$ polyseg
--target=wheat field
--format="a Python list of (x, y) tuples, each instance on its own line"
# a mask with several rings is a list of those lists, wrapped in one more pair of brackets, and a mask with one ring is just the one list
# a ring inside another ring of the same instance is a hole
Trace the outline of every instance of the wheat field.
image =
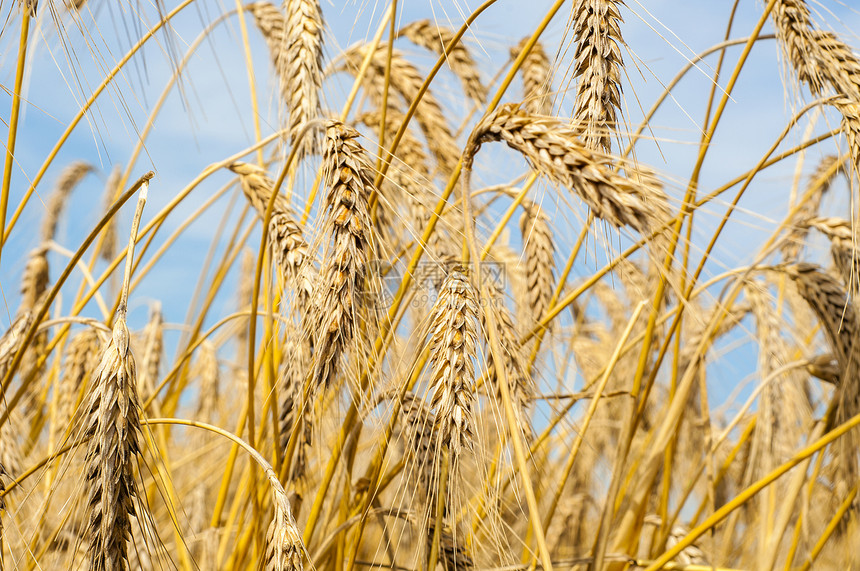
[(772, 0), (701, 3), (606, 0), (366, 2), (270, 2), (21, 0), (0, 4), (0, 78), (5, 145), (0, 208), (0, 284), (6, 309), (0, 346), (0, 570), (240, 570), (544, 571), (860, 569), (860, 323), (856, 197), (860, 164), (860, 61), (849, 21), (859, 21), (850, 3)]

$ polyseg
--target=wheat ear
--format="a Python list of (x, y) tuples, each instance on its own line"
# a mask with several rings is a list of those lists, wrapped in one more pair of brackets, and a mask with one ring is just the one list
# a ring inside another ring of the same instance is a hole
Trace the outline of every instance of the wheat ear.
[(475, 398), (475, 374), (473, 360), (475, 356), (477, 335), (476, 322), (478, 311), (475, 292), (465, 274), (465, 268), (457, 266), (450, 271), (441, 288), (431, 316), (431, 386), (433, 391), (432, 406), (434, 410), (438, 442), (451, 451), (451, 464), (454, 465), (463, 448), (472, 449), (474, 436), (473, 430), (474, 422), (473, 405)]
[[(552, 102), (549, 96), (552, 87), (551, 80), (550, 62), (540, 42), (536, 42), (523, 61), (519, 71), (523, 82), (524, 105), (529, 112), (536, 115), (552, 115)], [(511, 58), (517, 58), (530, 38), (526, 37), (521, 40), (517, 46), (510, 49)]]
[(536, 323), (540, 321), (548, 309), (555, 288), (553, 276), (554, 260), (554, 246), (553, 233), (546, 215), (539, 205), (530, 201), (523, 201), (523, 213), (519, 221), (523, 242), (523, 247), (525, 258), (526, 293), (527, 305), (529, 311), (527, 325), (529, 329)]
[[(801, 296), (805, 299), (818, 317), (830, 345), (836, 353), (840, 373), (835, 398), (836, 407), (835, 418), (836, 425), (842, 424), (860, 412), (860, 346), (860, 335), (855, 306), (836, 279), (812, 264), (802, 263), (784, 267), (788, 276), (793, 279)], [(842, 478), (841, 485), (847, 484), (849, 489), (856, 480), (858, 473), (857, 459), (858, 435), (855, 430), (840, 439), (837, 450), (837, 466)]]
[(578, 125), (583, 143), (587, 148), (607, 152), (611, 150), (611, 136), (617, 125), (616, 117), (621, 105), (621, 88), (620, 83), (623, 64), (619, 45), (623, 45), (620, 24), (622, 20), (619, 9), (623, 2), (616, 0), (576, 0), (573, 10), (573, 33), (577, 43), (574, 74), (578, 81), (573, 116)]
[(522, 154), (535, 170), (576, 193), (590, 208), (594, 215), (618, 227), (627, 225), (642, 233), (668, 219), (670, 213), (666, 195), (659, 186), (651, 183), (644, 177), (625, 177), (615, 173), (609, 165), (614, 161), (608, 156), (588, 150), (582, 145), (573, 129), (556, 118), (535, 116), (513, 104), (506, 104), (487, 117), (477, 126), (471, 140), (477, 147), (485, 142), (502, 141)]
[[(118, 239), (117, 225), (116, 216), (108, 222), (103, 231), (103, 238), (99, 254), (102, 259), (109, 262), (113, 260), (116, 254)], [(104, 211), (107, 211), (112, 205), (114, 201), (119, 195), (119, 185), (122, 179), (122, 170), (119, 165), (115, 165), (112, 170), (107, 180), (103, 194)]]
[[(459, 161), (459, 149), (452, 133), (444, 112), (430, 90), (424, 93), (415, 112), (415, 117), (426, 139), (428, 148), (437, 161), (441, 170), (449, 173)], [(392, 53), (390, 65), (390, 87), (409, 103), (417, 98), (423, 83), (422, 75), (411, 63), (406, 60), (401, 52), (395, 49)], [(385, 72), (388, 60), (388, 45), (384, 43), (378, 46), (371, 59), (371, 64), (364, 78), (363, 84), (373, 102), (378, 106), (382, 106), (385, 83)], [(346, 51), (343, 56), (350, 71), (358, 70), (366, 54), (367, 46), (359, 45)]]
[(852, 227), (852, 223), (847, 220), (836, 218), (813, 217), (807, 221), (808, 226), (816, 229), (823, 233), (831, 241), (831, 253), (834, 264), (849, 291), (855, 291), (854, 286), (857, 282), (860, 269), (860, 259), (858, 259), (857, 240), (857, 235)]
[(41, 233), (43, 242), (53, 240), (58, 222), (70, 193), (75, 187), (87, 174), (93, 170), (93, 166), (83, 161), (79, 161), (70, 164), (61, 172), (54, 190), (48, 200), (46, 213), (43, 220)]
[(276, 73), (279, 77), (281, 93), (288, 107), (288, 130), (290, 143), (302, 145), (299, 156), (315, 148), (313, 137), (306, 137), (299, 141), (302, 125), (320, 115), (320, 89), (323, 77), (322, 67), (324, 26), (319, 3), (315, 0), (284, 0), (285, 15), (274, 5), (268, 2), (255, 2), (244, 6), (254, 17), (257, 26), (267, 43)]
[[(312, 256), (309, 245), (304, 238), (302, 230), (294, 218), (286, 198), (280, 194), (276, 197), (268, 228), (273, 259), (279, 267), (285, 280), (296, 288), (304, 300), (310, 296), (310, 284), (305, 278), (303, 269)], [(240, 176), (240, 180), (244, 193), (261, 218), (265, 215), (266, 209), (274, 187), (274, 182), (261, 167), (249, 163), (235, 162), (227, 167)]]
[(373, 259), (375, 252), (369, 208), (369, 199), (374, 190), (373, 180), (374, 170), (364, 150), (358, 142), (359, 132), (339, 122), (328, 122), (326, 129), (326, 141), (323, 163), (327, 191), (325, 199), (325, 215), (323, 226), (325, 239), (323, 259), (315, 293), (314, 366), (313, 376), (316, 386), (329, 385), (334, 378), (342, 355), (353, 338), (362, 301), (369, 262)]
[(842, 41), (833, 33), (815, 29), (808, 6), (804, 0), (776, 0), (772, 15), (777, 37), (788, 61), (793, 68), (799, 81), (806, 84), (814, 95), (822, 95), (827, 89), (839, 96), (832, 103), (842, 116), (842, 128), (848, 140), (854, 169), (860, 168), (860, 60), (850, 47)]
[(134, 473), (135, 456), (139, 455), (140, 406), (136, 388), (136, 366), (129, 344), (129, 334), (125, 320), (134, 247), (148, 187), (147, 179), (142, 183), (128, 249), (123, 287), (110, 341), (102, 353), (99, 365), (94, 375), (96, 386), (89, 403), (90, 415), (86, 432), (90, 439), (86, 457), (86, 478), (88, 489), (86, 513), (89, 565), (95, 571), (124, 570), (128, 568), (128, 543), (131, 532), (131, 516), (145, 517), (145, 509), (142, 502), (136, 502), (137, 495)]
[(83, 393), (82, 388), (98, 366), (100, 355), (101, 341), (98, 334), (94, 329), (88, 328), (77, 334), (70, 342), (66, 351), (64, 365), (59, 385), (60, 389), (60, 398), (56, 425), (54, 429), (55, 442), (59, 442), (78, 407)]
[(814, 172), (809, 179), (809, 185), (817, 185), (817, 189), (810, 195), (809, 199), (803, 202), (796, 211), (789, 224), (790, 230), (780, 248), (783, 258), (787, 262), (797, 262), (802, 247), (808, 232), (808, 220), (817, 216), (823, 196), (827, 193), (834, 179), (840, 172), (841, 168), (833, 169), (833, 165), (840, 159), (834, 155), (827, 155), (820, 160)]
[(477, 67), (467, 47), (462, 41), (457, 43), (450, 51), (446, 52), (445, 48), (454, 37), (454, 33), (451, 29), (433, 24), (430, 20), (425, 19), (410, 23), (399, 30), (398, 36), (405, 37), (415, 44), (440, 55), (444, 54), (451, 70), (459, 79), (466, 95), (476, 103), (481, 104), (486, 100), (487, 90), (481, 82)]

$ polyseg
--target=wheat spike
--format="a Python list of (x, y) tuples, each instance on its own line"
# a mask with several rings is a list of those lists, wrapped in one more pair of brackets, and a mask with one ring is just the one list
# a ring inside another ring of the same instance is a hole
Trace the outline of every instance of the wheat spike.
[(25, 312), (34, 310), (45, 292), (49, 281), (49, 266), (47, 258), (48, 247), (43, 246), (33, 250), (30, 254), (29, 258), (23, 273), (20, 290), (21, 294), (21, 303), (19, 307), (19, 315)]
[[(296, 287), (302, 295), (310, 295), (310, 283), (306, 280), (303, 269), (312, 256), (309, 245), (305, 240), (301, 228), (294, 218), (286, 198), (279, 194), (276, 198), (268, 228), (273, 259), (278, 265), (285, 280)], [(249, 163), (235, 162), (227, 167), (240, 176), (241, 185), (246, 196), (261, 218), (264, 216), (274, 187), (274, 182), (261, 167)]]
[(266, 550), (264, 555), (263, 570), (268, 571), (303, 571), (302, 554), (304, 549), (299, 531), (290, 509), (288, 498), (273, 473), (268, 475), (274, 492), (274, 515), (269, 527), (266, 540)]
[[(860, 412), (860, 367), (860, 337), (855, 306), (836, 279), (812, 264), (801, 263), (787, 266), (785, 270), (788, 276), (793, 279), (801, 296), (805, 299), (820, 320), (829, 344), (836, 352), (840, 375), (835, 397), (836, 401), (835, 425), (843, 423)], [(839, 469), (849, 489), (858, 474), (856, 453), (858, 442), (858, 437), (856, 429), (841, 439), (838, 448)]]
[[(110, 262), (114, 259), (118, 248), (118, 242), (117, 221), (116, 216), (108, 222), (103, 231), (104, 233), (102, 244), (98, 255), (104, 260)], [(119, 194), (119, 187), (122, 177), (122, 170), (119, 165), (115, 165), (112, 170), (107, 180), (103, 194), (103, 207), (106, 213)]]
[[(474, 568), (474, 561), (468, 553), (466, 549), (465, 538), (461, 537), (456, 537), (450, 528), (443, 524), (440, 536), (439, 553), (438, 561), (443, 571), (469, 570)], [(428, 550), (432, 549), (433, 538), (435, 533), (435, 521), (431, 517), (427, 530), (427, 546)]]
[(804, 0), (778, 0), (775, 5), (772, 14), (777, 37), (788, 61), (796, 73), (798, 80), (807, 85), (814, 96), (823, 95), (826, 89), (842, 96), (832, 103), (842, 116), (842, 128), (848, 140), (855, 172), (860, 166), (860, 60), (850, 47), (832, 33), (815, 29), (809, 10)]
[(101, 341), (97, 332), (92, 329), (85, 329), (76, 335), (70, 342), (66, 351), (65, 360), (60, 382), (60, 399), (58, 416), (54, 434), (57, 443), (65, 431), (68, 424), (72, 420), (79, 405), (82, 394), (81, 387), (86, 385), (98, 366), (101, 346)]
[[(323, 39), (324, 25), (321, 8), (318, 0), (284, 0), (288, 33), (286, 51), (286, 71), (289, 82), (285, 89), (291, 95), (288, 100), (289, 112), (289, 135), (291, 143), (296, 144), (302, 125), (320, 116), (320, 93), (323, 77)], [(303, 152), (308, 152), (316, 147), (312, 137), (307, 137), (302, 142)]]
[[(320, 116), (320, 89), (322, 82), (323, 19), (319, 4), (316, 0), (284, 0), (286, 15), (276, 6), (268, 2), (254, 2), (244, 7), (254, 18), (257, 26), (266, 41), (275, 70), (279, 79), (281, 94), (288, 107), (288, 140), (295, 144), (303, 123)], [(315, 149), (313, 137), (307, 137), (301, 144), (300, 155)]]
[[(305, 423), (303, 436), (305, 439), (302, 446), (299, 450), (299, 458), (304, 460), (305, 456), (304, 446), (310, 444), (308, 438), (311, 433), (311, 406), (305, 406), (303, 399), (304, 381), (307, 377), (311, 362), (311, 354), (309, 340), (302, 335), (300, 329), (291, 323), (287, 327), (285, 334), (285, 344), (284, 353), (289, 356), (282, 365), (278, 388), (280, 400), (280, 427), (279, 444), (282, 451), (287, 450), (288, 440), (299, 417), (303, 418)], [(296, 462), (297, 466), (303, 462)]]
[(374, 257), (375, 248), (368, 202), (374, 190), (373, 181), (374, 170), (364, 150), (358, 142), (359, 134), (357, 130), (335, 121), (327, 123), (325, 152), (323, 158), (326, 188), (324, 230), (325, 241), (323, 259), (315, 293), (315, 311), (313, 334), (315, 355), (313, 376), (316, 386), (329, 385), (334, 378), (342, 355), (353, 338), (355, 326), (358, 321), (368, 270), (367, 265)]
[[(26, 332), (32, 324), (33, 316), (29, 311), (18, 316), (0, 339), (0, 378), (5, 377), (9, 365), (18, 350)], [(16, 431), (12, 415), (15, 411), (10, 411), (10, 417), (0, 428), (0, 468), (4, 469), (8, 474), (15, 476), (20, 473), (22, 466), (22, 454), (16, 439)], [(3, 410), (8, 406), (4, 403)]]
[(577, 138), (574, 130), (555, 118), (534, 116), (514, 104), (506, 104), (479, 123), (473, 135), (473, 141), (478, 146), (485, 142), (502, 141), (522, 154), (535, 170), (575, 192), (590, 208), (594, 215), (618, 227), (627, 225), (642, 233), (670, 217), (667, 197), (659, 187), (636, 177), (624, 177), (614, 172), (609, 165), (613, 162), (609, 156), (587, 150)]
[(831, 242), (831, 254), (836, 268), (849, 291), (853, 290), (858, 279), (860, 268), (860, 259), (858, 259), (857, 242), (857, 236), (852, 227), (852, 223), (844, 219), (834, 218), (814, 217), (807, 221), (808, 226), (816, 229), (823, 233)]
[(573, 10), (573, 33), (577, 43), (574, 76), (578, 79), (576, 97), (573, 115), (578, 124), (584, 146), (590, 149), (611, 152), (611, 136), (617, 125), (616, 117), (621, 105), (621, 73), (623, 64), (619, 44), (623, 45), (620, 24), (622, 20), (619, 9), (624, 4), (619, 0), (577, 0)]
[(451, 464), (456, 465), (456, 460), (463, 448), (472, 449), (474, 436), (473, 429), (474, 424), (473, 405), (475, 397), (475, 375), (473, 359), (475, 355), (477, 334), (476, 323), (478, 312), (475, 292), (460, 265), (451, 269), (441, 288), (431, 316), (431, 377), (430, 384), (433, 390), (432, 405), (435, 415), (438, 443), (451, 449)]
[(90, 416), (87, 431), (90, 441), (86, 459), (86, 477), (89, 487), (86, 518), (90, 568), (96, 571), (123, 570), (128, 568), (128, 542), (131, 531), (131, 517), (136, 514), (135, 503), (137, 494), (133, 471), (134, 458), (140, 451), (138, 440), (140, 431), (139, 411), (140, 407), (136, 390), (136, 371), (134, 359), (129, 346), (129, 335), (124, 316), (120, 314), (117, 318), (110, 342), (104, 350), (95, 374), (95, 389), (89, 403)]
[[(486, 311), (493, 311), (499, 347), (504, 360), (500, 366), (505, 367), (505, 377), (508, 383), (513, 401), (517, 408), (520, 425), (530, 440), (531, 432), (529, 420), (529, 409), (535, 393), (535, 386), (528, 369), (528, 360), (517, 337), (517, 331), (510, 313), (504, 301), (504, 294), (498, 290), (493, 292), (493, 296), (488, 307), (482, 307), (481, 317), (485, 331), (489, 326)], [(492, 380), (495, 384), (500, 404), (501, 396), (500, 378), (491, 351), (488, 355), (488, 365), (493, 371)]]
[(220, 370), (216, 347), (211, 341), (205, 340), (198, 349), (193, 374), (199, 381), (199, 396), (197, 408), (198, 413), (201, 417), (214, 420), (218, 411), (220, 384)]
[(539, 205), (530, 201), (523, 201), (523, 213), (519, 222), (524, 244), (526, 286), (527, 303), (530, 313), (528, 317), (528, 325), (529, 329), (541, 320), (547, 311), (555, 288), (553, 276), (554, 260), (554, 248), (553, 233), (546, 215)]
[[(760, 471), (751, 475), (755, 480), (768, 472), (790, 455), (800, 441), (801, 434), (812, 415), (803, 385), (803, 378), (796, 369), (787, 372), (765, 386), (759, 399), (759, 416), (756, 425), (753, 448), (761, 456), (763, 463), (755, 460), (750, 464)], [(753, 281), (745, 283), (745, 293), (755, 319), (759, 352), (759, 373), (762, 380), (792, 361), (792, 349), (780, 332), (785, 329), (769, 299), (769, 292), (763, 284)]]
[[(436, 159), (442, 172), (450, 172), (459, 161), (459, 149), (453, 136), (444, 112), (432, 93), (428, 90), (423, 96), (415, 112), (415, 117), (425, 137), (429, 150)], [(393, 50), (390, 69), (390, 88), (398, 93), (409, 103), (415, 99), (419, 92), (423, 82), (422, 76), (413, 64), (407, 61), (399, 50)], [(371, 58), (371, 64), (364, 78), (363, 85), (374, 104), (380, 107), (383, 101), (385, 71), (388, 54), (387, 44), (381, 43)], [(365, 44), (348, 49), (343, 55), (349, 71), (358, 70), (368, 48)]]
[(139, 393), (143, 399), (147, 399), (153, 394), (159, 378), (163, 348), (163, 317), (161, 309), (161, 304), (156, 302), (150, 309), (150, 319), (143, 331), (144, 345), (141, 373), (139, 380)]
[[(524, 106), (531, 114), (548, 116), (552, 114), (552, 102), (549, 96), (552, 88), (551, 81), (550, 62), (540, 42), (536, 42), (523, 61), (519, 71), (522, 78), (523, 86)], [(521, 40), (517, 46), (510, 49), (511, 58), (517, 58), (530, 38), (526, 37)]]
[(408, 473), (417, 480), (420, 492), (424, 494), (424, 504), (431, 508), (436, 505), (433, 482), (433, 465), (436, 448), (435, 418), (432, 411), (425, 402), (413, 393), (409, 392), (404, 395), (401, 410), (401, 419), (404, 425), (406, 458), (410, 469)]
[(427, 19), (411, 22), (399, 30), (398, 36), (407, 38), (415, 44), (439, 55), (444, 54), (452, 72), (459, 78), (466, 96), (472, 99), (475, 103), (480, 104), (486, 100), (487, 91), (481, 82), (477, 67), (467, 47), (461, 40), (447, 54), (444, 49), (454, 37), (454, 33), (451, 29), (436, 25)]
[(845, 291), (834, 277), (822, 271), (814, 264), (800, 263), (786, 266), (785, 271), (794, 281), (800, 294), (807, 302), (820, 320), (828, 342), (835, 352), (843, 375), (851, 360), (856, 336), (859, 331), (854, 305), (848, 299)]
[(93, 166), (83, 161), (79, 161), (70, 164), (61, 172), (54, 190), (48, 200), (46, 213), (43, 221), (41, 233), (43, 242), (52, 241), (55, 235), (58, 222), (70, 193), (85, 176), (93, 170)]
[(841, 168), (833, 171), (831, 175), (821, 180), (825, 175), (830, 172), (833, 165), (839, 159), (834, 155), (828, 155), (821, 159), (809, 180), (811, 185), (821, 181), (819, 188), (811, 195), (809, 199), (801, 204), (795, 215), (789, 223), (790, 231), (781, 245), (781, 252), (784, 260), (788, 262), (798, 262), (800, 251), (808, 232), (808, 220), (817, 216), (823, 196), (828, 192), (833, 181), (839, 173)]

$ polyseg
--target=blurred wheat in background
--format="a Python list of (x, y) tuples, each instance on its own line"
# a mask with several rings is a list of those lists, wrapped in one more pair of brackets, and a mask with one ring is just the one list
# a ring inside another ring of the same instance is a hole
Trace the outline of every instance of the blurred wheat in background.
[(860, 59), (846, 21), (858, 13), (837, 1), (772, 0), (698, 3), (583, 0), (531, 2), (446, 0), (327, 3), (310, 0), (242, 3), (21, 0), (0, 4), (0, 116), (6, 129), (0, 209), (0, 284), (6, 309), (0, 346), (0, 569), (363, 570), (727, 570), (860, 569), (860, 336), (857, 226), (860, 161)]

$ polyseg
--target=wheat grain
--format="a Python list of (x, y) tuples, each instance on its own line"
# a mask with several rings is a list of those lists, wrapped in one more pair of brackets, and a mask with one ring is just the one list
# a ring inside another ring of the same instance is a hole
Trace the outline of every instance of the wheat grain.
[(617, 174), (608, 166), (613, 162), (608, 156), (589, 151), (578, 140), (573, 129), (554, 118), (533, 116), (514, 104), (506, 104), (482, 121), (476, 128), (472, 138), (476, 146), (492, 141), (502, 141), (522, 154), (535, 170), (575, 192), (590, 208), (594, 215), (619, 227), (627, 225), (643, 233), (669, 218), (669, 209), (666, 196), (659, 187)]
[(573, 116), (581, 133), (581, 137), (586, 148), (608, 152), (612, 149), (610, 137), (617, 127), (617, 114), (621, 106), (621, 88), (620, 83), (623, 64), (619, 45), (623, 45), (620, 24), (622, 20), (619, 9), (623, 3), (619, 0), (576, 0), (572, 16), (574, 37), (577, 43), (573, 76), (578, 80)]
[(459, 78), (466, 96), (470, 98), (477, 104), (483, 103), (487, 96), (487, 91), (481, 82), (478, 69), (466, 45), (461, 41), (452, 47), (450, 51), (445, 52), (445, 48), (449, 45), (454, 36), (454, 32), (451, 29), (433, 24), (430, 20), (426, 19), (410, 23), (399, 30), (397, 36), (405, 37), (415, 44), (439, 55), (445, 55), (448, 64), (452, 72)]

